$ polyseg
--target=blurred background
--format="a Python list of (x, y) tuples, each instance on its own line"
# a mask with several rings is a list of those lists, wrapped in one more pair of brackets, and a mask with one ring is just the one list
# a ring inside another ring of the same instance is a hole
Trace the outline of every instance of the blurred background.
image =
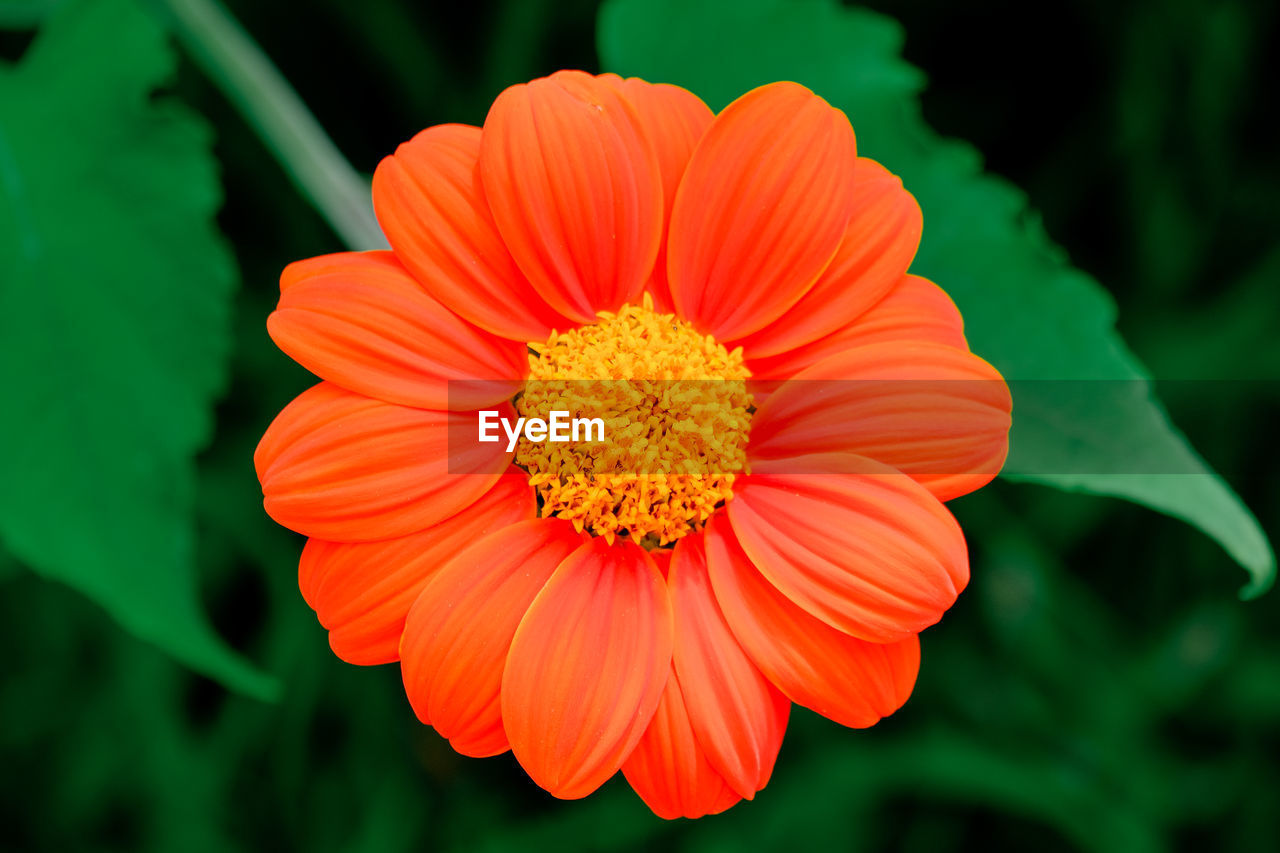
[[(184, 54), (169, 91), (211, 123), (225, 198), (216, 221), (238, 267), (231, 368), (196, 478), (198, 592), (219, 635), (283, 685), (275, 703), (231, 692), (129, 634), (80, 592), (32, 573), (0, 547), (0, 849), (19, 851), (310, 851), (751, 849), (948, 850), (1280, 850), (1280, 598), (1239, 600), (1244, 574), (1199, 531), (1130, 503), (1004, 482), (952, 504), (971, 541), (974, 581), (945, 620), (923, 636), (924, 667), (906, 708), (869, 731), (851, 731), (796, 708), (772, 782), (758, 798), (717, 817), (670, 823), (655, 818), (619, 777), (584, 802), (558, 802), (532, 784), (509, 756), (465, 760), (412, 717), (395, 667), (359, 668), (339, 662), (295, 585), (300, 540), (263, 515), (251, 451), (273, 414), (313, 380), (272, 347), (263, 327), (286, 262), (344, 248), (228, 100)], [(1280, 360), (1280, 160), (1273, 83), (1280, 79), (1277, 4), (1207, 0), (1086, 0), (1044, 8), (1011, 2), (877, 2), (862, 4), (902, 22), (905, 58), (928, 76), (923, 115), (940, 134), (973, 142), (991, 170), (1025, 189), (1051, 237), (1116, 299), (1121, 333), (1156, 378), (1221, 380), (1171, 385), (1164, 397), (1174, 421), (1273, 534), (1280, 528), (1279, 394)], [(226, 0), (226, 5), (289, 80), (356, 169), (364, 173), (420, 128), (443, 122), (479, 123), (502, 88), (562, 68), (599, 69), (594, 0), (479, 0), (469, 3)], [(14, 15), (0, 35), (0, 61), (17, 64), (32, 41), (31, 18)]]

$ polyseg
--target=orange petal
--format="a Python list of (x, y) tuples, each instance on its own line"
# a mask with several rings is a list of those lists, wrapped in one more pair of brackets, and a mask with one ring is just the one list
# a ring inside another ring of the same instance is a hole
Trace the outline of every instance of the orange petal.
[(742, 347), (748, 360), (777, 354), (817, 340), (849, 324), (886, 296), (903, 277), (917, 250), (922, 232), (922, 213), (914, 198), (903, 187), (900, 179), (872, 159), (858, 158), (854, 174), (854, 207), (836, 255), (811, 289), (794, 305), (766, 327), (745, 338), (725, 345)]
[(825, 358), (848, 349), (874, 343), (927, 341), (967, 350), (961, 315), (950, 297), (934, 283), (915, 275), (904, 275), (886, 297), (855, 319), (833, 332), (803, 346), (766, 358), (748, 358), (747, 363), (754, 377), (765, 380), (789, 378)]
[(583, 542), (570, 523), (555, 519), (534, 519), (513, 525), (471, 543), (439, 569), (410, 609), (400, 648), (403, 678), (407, 696), (419, 719), (450, 740), (457, 752), (478, 757), (503, 752), (508, 748), (499, 699), (503, 671), (515, 631), (530, 605), (560, 563)]
[(515, 468), (475, 502), (455, 515), (420, 532), (396, 539), (363, 543), (335, 543), (311, 538), (302, 552), (298, 580), (305, 600), (316, 612), (321, 624), (328, 630), (331, 649), (342, 659), (352, 664), (372, 665), (397, 661), (400, 640), (409, 608), (438, 567), (469, 542), (522, 520), (534, 518), (537, 506), (526, 473)]
[(742, 799), (710, 764), (694, 733), (677, 676), (674, 671), (670, 675), (657, 710), (643, 736), (622, 768), (625, 777), (644, 802), (660, 817), (669, 820), (681, 817), (694, 818), (722, 812)]
[(813, 365), (772, 391), (753, 418), (750, 450), (753, 460), (832, 452), (847, 452), (875, 459), (912, 476), (942, 501), (979, 489), (997, 475), (1007, 455), (1012, 403), (1008, 387), (996, 369), (970, 352), (936, 343), (876, 343), (839, 352)]
[[(308, 370), (351, 391), (388, 402), (433, 409), (473, 409), (511, 398), (528, 368), (526, 345), (495, 337), (462, 320), (425, 291), (390, 252), (349, 253), (321, 256), (289, 265), (282, 275), (280, 303), (267, 320), (268, 333), (280, 348)], [(464, 380), (450, 388), (450, 380)]]
[(783, 738), (791, 704), (756, 667), (742, 649), (717, 605), (707, 572), (702, 535), (683, 538), (676, 547), (668, 579), (675, 618), (674, 667), (682, 678), (684, 702), (691, 725), (711, 764), (742, 797), (751, 798), (768, 783)]
[(672, 296), (677, 312), (720, 340), (734, 340), (753, 333), (778, 318), (804, 295), (831, 261), (841, 243), (854, 203), (855, 138), (846, 117), (817, 96), (796, 83), (775, 83), (750, 91), (724, 109), (709, 127), (690, 160), (676, 197), (670, 223), (668, 267)]
[(373, 203), (380, 225), (399, 258), (432, 296), (470, 322), (494, 334), (520, 342), (545, 339), (553, 328), (565, 329), (572, 324), (547, 304), (517, 268), (491, 219), (477, 173), (481, 129), (462, 125), (441, 125), (425, 129), (380, 163), (373, 178)]
[(873, 643), (897, 642), (937, 622), (969, 580), (968, 555), (962, 531), (946, 507), (913, 479), (875, 461), (845, 454), (826, 454), (793, 459), (752, 462), (752, 474), (742, 480), (726, 510), (735, 535), (759, 572), (798, 606), (838, 630)]
[(563, 562), (530, 607), (513, 640), (502, 681), (502, 716), (513, 753), (535, 782), (560, 799), (586, 797), (615, 773), (634, 749), (657, 708), (670, 669), (672, 649), (672, 612), (664, 580), (645, 552), (629, 541), (610, 545), (595, 537)]
[[(511, 461), (500, 442), (480, 444), (458, 438), (475, 436), (476, 412), (454, 413), (404, 407), (376, 401), (324, 381), (301, 394), (276, 417), (258, 445), (254, 460), (268, 514), (282, 525), (308, 536), (341, 543), (395, 538), (419, 531), (463, 510), (492, 487)], [(498, 408), (502, 417), (515, 418), (508, 403)]]
[(869, 643), (844, 634), (805, 612), (769, 583), (742, 550), (725, 518), (718, 516), (705, 528), (708, 570), (717, 601), (740, 643), (766, 676), (793, 701), (848, 727), (868, 727), (901, 707), (911, 693), (919, 667), (919, 643), (914, 635), (892, 644)]
[(543, 298), (557, 310), (579, 323), (595, 322), (597, 311), (613, 310), (638, 297), (651, 272), (662, 229), (662, 179), (655, 152), (642, 131), (636, 111), (611, 83), (574, 70), (510, 87), (498, 96), (486, 119), (481, 144), (479, 168), (485, 195), (499, 230), (517, 264)]
[(666, 263), (667, 227), (678, 187), (694, 149), (715, 116), (704, 102), (688, 90), (668, 84), (651, 84), (639, 78), (620, 79), (610, 74), (601, 77), (615, 84), (637, 111), (643, 130), (656, 151), (663, 184), (664, 210), (662, 238), (650, 281), (647, 288), (653, 297), (656, 310), (670, 313), (673, 309), (667, 278)]

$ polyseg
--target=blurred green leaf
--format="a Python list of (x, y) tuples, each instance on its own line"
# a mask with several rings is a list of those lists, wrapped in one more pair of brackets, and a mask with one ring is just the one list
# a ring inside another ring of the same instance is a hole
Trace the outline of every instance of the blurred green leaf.
[(230, 301), (237, 277), (232, 258), (213, 225), (221, 197), (208, 127), (174, 100), (153, 93), (173, 72), (174, 57), (158, 27), (127, 0), (93, 0), (65, 7), (51, 18), (18, 68), (0, 68), (0, 338), (3, 342), (7, 416), (0, 422), (0, 535), (18, 559), (44, 576), (66, 582), (105, 607), (121, 625), (200, 671), (257, 697), (271, 696), (278, 686), (218, 639), (201, 607), (194, 558), (194, 455), (210, 438), (212, 401), (224, 385), (229, 346)]
[[(858, 134), (859, 150), (899, 174), (925, 210), (926, 232), (913, 270), (944, 285), (962, 310), (971, 346), (1012, 380), (1031, 380), (1015, 391), (1015, 426), (1004, 476), (1079, 491), (1125, 498), (1189, 522), (1217, 540), (1252, 576), (1244, 595), (1258, 595), (1274, 581), (1275, 555), (1252, 514), (1175, 430), (1147, 383), (1145, 370), (1116, 333), (1114, 304), (1094, 280), (1070, 266), (1030, 212), (1024, 194), (1006, 181), (983, 174), (980, 156), (970, 145), (938, 138), (923, 121), (917, 99), (924, 77), (899, 56), (903, 35), (895, 21), (864, 10), (843, 8), (833, 0), (609, 0), (601, 12), (598, 43), (607, 70), (687, 86), (718, 109), (748, 89), (774, 80), (791, 79), (807, 85), (847, 112)], [(1088, 382), (1062, 383), (1075, 391), (1058, 394), (1042, 380), (1109, 380), (1103, 393), (1079, 393)]]
[(65, 4), (68, 0), (0, 0), (0, 28), (24, 29), (34, 27), (42, 21), (56, 8)]

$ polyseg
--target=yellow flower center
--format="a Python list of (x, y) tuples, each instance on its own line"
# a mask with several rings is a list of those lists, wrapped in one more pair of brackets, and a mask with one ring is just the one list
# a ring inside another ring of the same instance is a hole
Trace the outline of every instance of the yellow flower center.
[(567, 412), (576, 418), (599, 418), (604, 424), (602, 441), (533, 442), (522, 436), (515, 451), (516, 462), (527, 470), (541, 500), (541, 515), (568, 519), (580, 530), (612, 540), (624, 535), (648, 548), (666, 545), (701, 527), (718, 506), (731, 499), (736, 475), (744, 471), (752, 405), (741, 349), (730, 350), (673, 315), (657, 313), (647, 293), (641, 305), (625, 305), (616, 313), (601, 312), (598, 322), (563, 334), (555, 333), (544, 343), (531, 345), (529, 382), (515, 404), (520, 416), (550, 421), (552, 411)]

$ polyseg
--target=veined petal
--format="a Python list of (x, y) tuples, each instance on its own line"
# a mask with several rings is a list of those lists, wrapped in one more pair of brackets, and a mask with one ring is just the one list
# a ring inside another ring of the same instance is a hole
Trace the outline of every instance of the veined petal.
[(670, 671), (672, 648), (672, 612), (663, 577), (643, 550), (629, 541), (611, 545), (596, 537), (565, 559), (531, 605), (515, 634), (502, 679), (502, 716), (513, 753), (534, 781), (557, 797), (570, 800), (588, 795), (613, 775), (630, 755), (653, 717)]
[(722, 516), (715, 517), (706, 529), (708, 570), (717, 601), (740, 643), (764, 674), (793, 701), (848, 727), (865, 728), (900, 708), (912, 691), (919, 666), (919, 643), (915, 634), (891, 644), (868, 643), (843, 633), (807, 613), (776, 589), (752, 564)]
[(967, 549), (961, 529), (945, 506), (908, 476), (878, 462), (846, 454), (824, 454), (792, 459), (756, 461), (726, 508), (736, 539), (760, 573), (790, 600), (835, 629), (870, 642), (887, 643), (901, 640), (937, 622), (967, 583), (969, 574)]
[(849, 221), (834, 258), (815, 283), (791, 308), (764, 328), (727, 346), (741, 346), (747, 359), (767, 357), (811, 343), (849, 324), (886, 296), (902, 278), (915, 255), (922, 233), (922, 213), (914, 198), (903, 187), (900, 179), (875, 161), (859, 157), (854, 172), (854, 203)]
[(425, 129), (380, 163), (373, 178), (373, 204), (380, 224), (396, 254), (430, 294), (468, 321), (494, 334), (520, 342), (545, 339), (554, 327), (563, 330), (573, 325), (544, 301), (516, 266), (489, 214), (477, 172), (481, 129), (462, 125), (441, 125)]
[(746, 93), (723, 110), (708, 129), (689, 161), (673, 206), (668, 243), (668, 272), (673, 301), (679, 315), (724, 342), (742, 338), (765, 327), (798, 301), (830, 263), (841, 242), (854, 205), (855, 136), (844, 114), (804, 87), (794, 83), (774, 83)]
[(655, 152), (642, 131), (636, 111), (611, 83), (580, 72), (565, 71), (505, 90), (495, 101), (485, 122), (478, 165), (485, 195), (496, 225), (518, 266), (543, 298), (559, 312), (580, 323), (594, 322), (599, 311), (614, 310), (638, 297), (651, 272), (663, 225), (662, 179)]
[(963, 350), (968, 349), (960, 313), (949, 296), (937, 285), (919, 276), (905, 274), (886, 296), (867, 311), (838, 329), (812, 342), (771, 357), (748, 359), (747, 364), (753, 376), (761, 380), (786, 379), (830, 356), (848, 349), (876, 343), (917, 342), (932, 342)]
[(693, 535), (678, 541), (668, 577), (675, 619), (674, 667), (682, 679), (684, 703), (690, 723), (711, 766), (728, 781), (740, 796), (750, 799), (768, 783), (783, 738), (791, 702), (763, 675), (742, 649), (717, 604), (707, 572), (703, 536)]
[(644, 734), (622, 768), (627, 781), (653, 812), (664, 819), (693, 818), (722, 812), (742, 799), (709, 762), (693, 731), (677, 675), (672, 671), (657, 710)]
[(439, 568), (410, 609), (399, 649), (406, 694), (419, 720), (434, 727), (459, 753), (475, 756), (495, 755), (509, 748), (501, 716), (500, 693), (503, 671), (517, 626), (557, 566), (584, 541), (569, 523), (556, 519), (534, 519), (518, 523), (476, 540)]
[(655, 306), (661, 312), (673, 311), (666, 269), (668, 223), (678, 187), (693, 151), (714, 118), (714, 114), (701, 99), (687, 90), (670, 84), (651, 84), (639, 78), (620, 79), (614, 75), (603, 75), (601, 79), (612, 81), (636, 109), (643, 131), (655, 149), (663, 183), (664, 213), (661, 243), (647, 289), (653, 297)]
[(818, 453), (846, 452), (875, 459), (912, 476), (943, 501), (980, 489), (997, 475), (1007, 456), (1012, 400), (1007, 384), (992, 366), (968, 351), (929, 342), (871, 344), (839, 352), (803, 370), (772, 392), (753, 418), (750, 453), (752, 459), (777, 458)]
[[(500, 443), (480, 444), (462, 440), (476, 435), (476, 412), (446, 412), (404, 407), (377, 401), (323, 382), (302, 393), (275, 418), (258, 445), (254, 460), (268, 514), (282, 525), (310, 537), (343, 543), (395, 538), (424, 529), (464, 509), (489, 490), (506, 469), (510, 459)], [(506, 418), (515, 418), (509, 404), (496, 408)]]
[(298, 581), (304, 597), (328, 632), (331, 648), (341, 659), (354, 664), (369, 665), (396, 662), (406, 615), (419, 593), (443, 563), (465, 545), (522, 520), (535, 518), (536, 504), (526, 473), (514, 468), (473, 504), (443, 521), (417, 533), (395, 539), (362, 543), (337, 543), (311, 538), (302, 552)]
[[(498, 338), (464, 321), (426, 292), (390, 252), (351, 252), (314, 258), (289, 265), (282, 275), (280, 303), (267, 320), (268, 332), (279, 348), (313, 373), (348, 390), (391, 403), (431, 409), (473, 409), (511, 398), (527, 370), (527, 350), (525, 344)], [(451, 395), (450, 380), (466, 380), (455, 385)]]

